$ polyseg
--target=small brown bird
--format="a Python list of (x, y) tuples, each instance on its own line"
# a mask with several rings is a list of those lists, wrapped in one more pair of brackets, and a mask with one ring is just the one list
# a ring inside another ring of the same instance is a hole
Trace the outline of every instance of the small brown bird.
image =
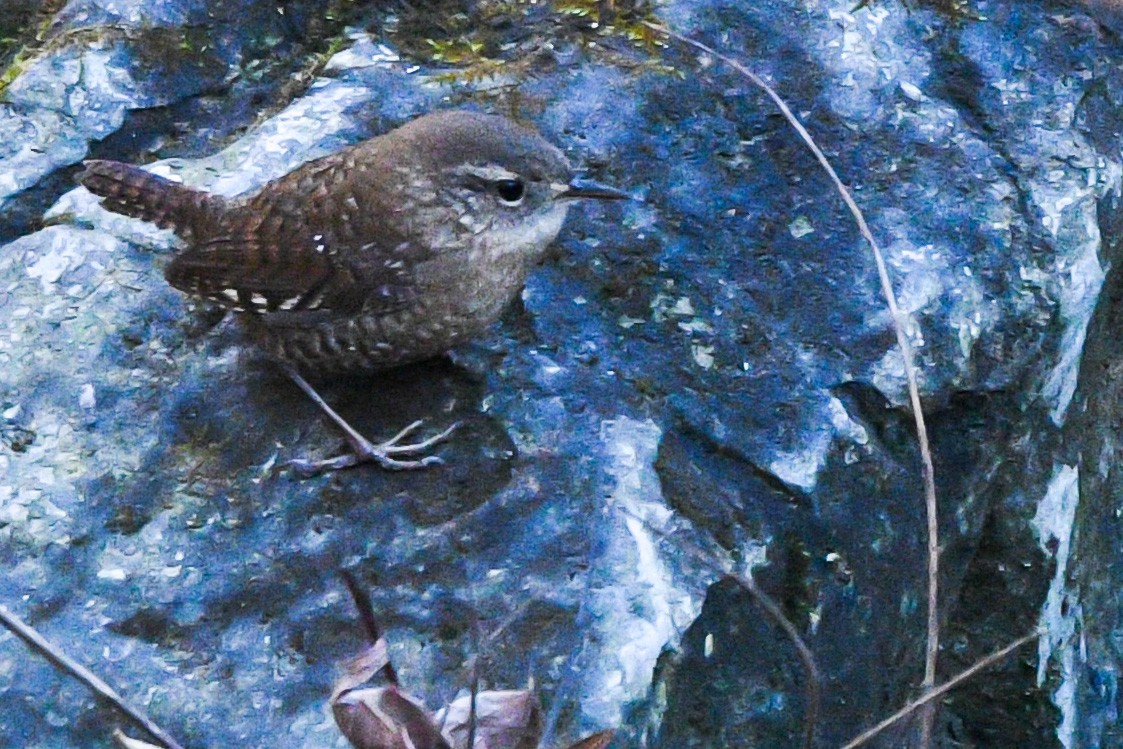
[(345, 433), (353, 453), (322, 461), (294, 460), (290, 464), (305, 473), (337, 469), (372, 460), (387, 469), (418, 468), (440, 462), (435, 456), (406, 460), (446, 438), (457, 425), (423, 441), (404, 445), (402, 440), (421, 425), (417, 421), (386, 442), (375, 444), (361, 436), (324, 402), (300, 372), (313, 376), (374, 371), (438, 355), (478, 334), (495, 321), (524, 285), (527, 274), (559, 232), (572, 200), (583, 198), (616, 199), (626, 195), (604, 187), (577, 185), (563, 153), (539, 135), (502, 117), (451, 110), (421, 117), (395, 130), (304, 165), (246, 197), (226, 198), (183, 186), (131, 165), (110, 161), (88, 161), (80, 180), (109, 210), (172, 229), (187, 245), (167, 266), (165, 276), (174, 287), (243, 313), (252, 337)]

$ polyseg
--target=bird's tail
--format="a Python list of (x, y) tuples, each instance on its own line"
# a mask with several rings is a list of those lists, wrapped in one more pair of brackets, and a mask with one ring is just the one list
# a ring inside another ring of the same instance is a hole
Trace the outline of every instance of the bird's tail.
[(102, 206), (114, 212), (152, 222), (163, 228), (169, 228), (187, 239), (214, 225), (213, 220), (221, 213), (223, 198), (173, 182), (133, 165), (107, 160), (89, 160), (84, 162), (85, 170), (78, 177), (80, 183), (95, 195), (103, 198)]

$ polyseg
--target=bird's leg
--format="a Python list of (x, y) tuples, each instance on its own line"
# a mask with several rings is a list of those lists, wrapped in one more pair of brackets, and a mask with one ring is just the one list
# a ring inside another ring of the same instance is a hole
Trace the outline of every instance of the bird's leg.
[(286, 374), (343, 432), (352, 452), (328, 459), (320, 460), (293, 459), (285, 463), (300, 473), (309, 476), (322, 472), (338, 470), (369, 462), (373, 462), (388, 470), (401, 470), (418, 469), (444, 462), (438, 457), (430, 455), (416, 460), (400, 460), (393, 456), (420, 453), (446, 439), (458, 427), (457, 422), (440, 433), (419, 442), (402, 444), (402, 440), (422, 426), (421, 420), (411, 423), (390, 439), (378, 444), (372, 443), (356, 431), (349, 423), (327, 404), (314, 388), (290, 365), (282, 364)]

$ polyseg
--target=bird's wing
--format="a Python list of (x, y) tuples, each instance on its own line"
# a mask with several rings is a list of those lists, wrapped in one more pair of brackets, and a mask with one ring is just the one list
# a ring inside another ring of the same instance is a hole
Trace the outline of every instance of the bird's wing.
[(407, 304), (414, 294), (415, 283), (407, 261), (408, 249), (383, 251), (373, 243), (360, 251), (361, 255), (330, 250), (322, 239), (306, 247), (296, 235), (283, 247), (275, 242), (263, 242), (257, 236), (235, 236), (213, 238), (176, 256), (166, 268), (165, 275), (170, 284), (186, 292), (208, 298), (235, 309), (257, 312), (322, 309), (344, 314), (367, 310), (391, 311)]
[(173, 286), (237, 309), (260, 312), (321, 309), (344, 314), (362, 310), (391, 311), (409, 303), (415, 292), (413, 269), (433, 252), (412, 237), (396, 218), (392, 205), (376, 205), (383, 191), (369, 187), (372, 176), (356, 166), (350, 149), (308, 163), (271, 184), (227, 213), (222, 222), (171, 261), (164, 274)]

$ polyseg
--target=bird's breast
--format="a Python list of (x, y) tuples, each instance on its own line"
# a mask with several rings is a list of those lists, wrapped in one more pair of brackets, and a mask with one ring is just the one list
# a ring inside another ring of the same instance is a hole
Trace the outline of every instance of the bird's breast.
[(528, 274), (560, 229), (566, 213), (564, 205), (530, 222), (509, 230), (493, 229), (475, 234), (471, 241), (450, 238), (444, 247), (433, 237), (437, 251), (413, 269), (412, 280), (416, 288), (407, 305), (387, 310), (373, 310), (323, 320), (312, 326), (290, 327), (267, 323), (273, 354), (307, 371), (320, 374), (379, 370), (438, 355), (479, 335), (496, 320), (522, 288)]

